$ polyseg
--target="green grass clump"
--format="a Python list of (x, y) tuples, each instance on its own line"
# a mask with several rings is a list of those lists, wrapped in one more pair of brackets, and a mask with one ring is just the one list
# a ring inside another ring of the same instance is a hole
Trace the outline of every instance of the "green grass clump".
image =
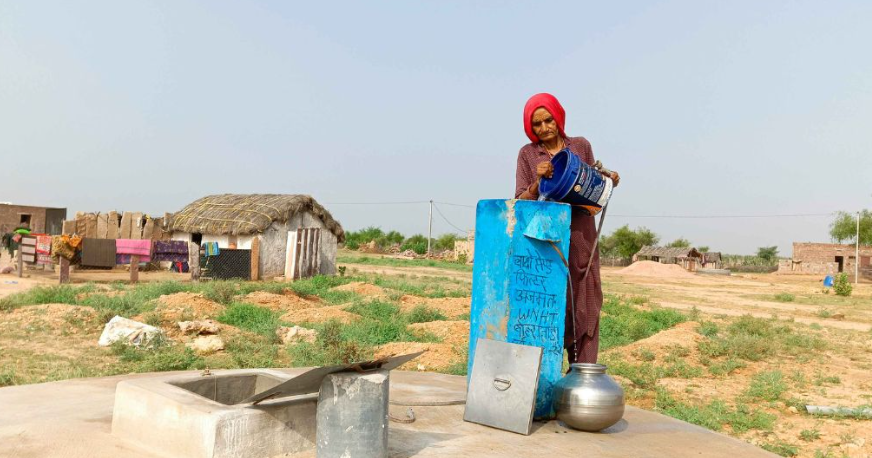
[(358, 256), (351, 256), (339, 255), (337, 258), (337, 263), (343, 263), (373, 265), (399, 267), (432, 267), (467, 272), (472, 272), (472, 266), (464, 263), (423, 259), (406, 259)]
[(447, 320), (447, 317), (438, 310), (430, 308), (424, 305), (418, 305), (409, 312), (407, 314), (407, 319), (408, 323), (420, 323), (436, 321), (442, 321)]
[(0, 387), (9, 386), (18, 384), (18, 378), (14, 369), (15, 368), (4, 368), (0, 373)]
[(280, 360), (278, 352), (279, 348), (274, 342), (273, 338), (264, 336), (236, 336), (226, 343), (225, 350), (231, 357), (236, 367), (243, 368), (264, 368), (285, 366)]
[(769, 443), (765, 443), (760, 445), (763, 449), (768, 451), (779, 455), (785, 457), (791, 457), (796, 456), (799, 452), (798, 446), (779, 440)]
[(685, 321), (686, 317), (679, 312), (669, 309), (654, 308), (650, 310), (641, 310), (616, 296), (607, 295), (604, 300), (602, 317), (600, 323), (600, 349), (603, 350), (617, 346), (625, 345), (650, 336)]
[(371, 359), (374, 353), (373, 346), (354, 341), (344, 334), (344, 327), (339, 321), (330, 321), (320, 326), (319, 333), (315, 343), (302, 343), (290, 346), (286, 349), (292, 359), (292, 365), (296, 367), (323, 366), (328, 365), (347, 364), (352, 362)]
[(471, 294), (471, 290), (468, 286), (463, 288), (451, 289), (447, 289), (441, 284), (433, 282), (426, 282), (422, 284), (416, 284), (400, 278), (377, 276), (369, 279), (371, 283), (381, 287), (396, 290), (403, 293), (423, 297), (434, 298), (457, 297), (466, 297)]
[(360, 278), (352, 277), (326, 276), (319, 275), (318, 276), (296, 281), (290, 284), (290, 289), (296, 293), (303, 296), (316, 296), (331, 304), (340, 304), (349, 302), (358, 297), (355, 293), (348, 291), (337, 291), (332, 289), (334, 288), (355, 281), (360, 281)]
[(11, 310), (19, 306), (55, 303), (71, 304), (74, 305), (78, 303), (76, 296), (81, 293), (93, 291), (93, 286), (89, 285), (82, 287), (77, 287), (69, 285), (54, 285), (52, 286), (36, 286), (26, 291), (10, 295), (4, 298), (0, 299), (0, 310)]
[(708, 367), (709, 372), (713, 375), (718, 376), (728, 375), (739, 369), (746, 367), (746, 364), (732, 357), (722, 361), (712, 362)]
[(768, 431), (772, 429), (775, 420), (775, 416), (759, 410), (753, 410), (745, 405), (741, 404), (731, 409), (724, 401), (716, 399), (705, 405), (693, 405), (684, 403), (675, 399), (664, 389), (658, 389), (655, 398), (655, 409), (669, 416), (716, 431), (721, 431), (724, 425), (729, 425), (735, 433), (741, 433), (752, 429)]
[(795, 300), (795, 296), (793, 294), (787, 293), (780, 293), (776, 295), (775, 294), (774, 299), (779, 302), (792, 302)]
[(132, 372), (154, 372), (196, 369), (204, 367), (204, 361), (190, 349), (178, 344), (171, 344), (161, 340), (144, 347), (136, 347), (128, 344), (123, 341), (117, 341), (112, 345), (111, 350), (119, 359)]
[(768, 401), (775, 401), (780, 399), (782, 394), (787, 390), (787, 386), (783, 379), (783, 374), (779, 371), (770, 371), (756, 374), (752, 379), (751, 383), (745, 394), (751, 398)]
[(709, 321), (704, 321), (700, 323), (697, 329), (697, 332), (702, 335), (708, 337), (716, 337), (720, 331), (718, 326), (716, 323)]
[(267, 337), (276, 338), (275, 332), (280, 324), (278, 313), (267, 308), (245, 303), (232, 303), (216, 318), (219, 322), (235, 326), (241, 329), (247, 330)]
[(768, 320), (745, 315), (729, 325), (723, 333), (712, 336), (698, 344), (699, 352), (705, 357), (713, 358), (726, 357), (738, 358), (750, 361), (758, 361), (782, 353), (792, 354), (807, 353), (807, 350), (820, 350), (826, 347), (826, 342), (815, 336), (807, 334), (797, 334), (788, 326), (779, 324), (774, 320)]
[(815, 428), (810, 430), (802, 430), (799, 435), (799, 438), (804, 441), (809, 442), (817, 440), (820, 438), (820, 434), (819, 430)]

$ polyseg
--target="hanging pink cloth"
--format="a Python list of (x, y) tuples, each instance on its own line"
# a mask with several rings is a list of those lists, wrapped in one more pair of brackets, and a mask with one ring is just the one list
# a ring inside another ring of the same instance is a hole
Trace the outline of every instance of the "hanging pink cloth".
[(141, 240), (125, 239), (116, 239), (116, 255), (140, 255), (140, 262), (150, 262), (152, 242), (150, 239)]

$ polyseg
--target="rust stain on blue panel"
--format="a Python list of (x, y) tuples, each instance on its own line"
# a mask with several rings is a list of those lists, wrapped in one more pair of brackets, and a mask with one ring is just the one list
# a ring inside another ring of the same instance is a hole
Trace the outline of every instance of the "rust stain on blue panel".
[(562, 376), (564, 322), (565, 318), (567, 269), (554, 247), (566, 256), (569, 248), (570, 206), (561, 203), (512, 200), (482, 200), (477, 204), (472, 304), (469, 361), (470, 370), (474, 358), (477, 339), (484, 338), (520, 344), (538, 346), (544, 348), (535, 413), (535, 418), (548, 418), (552, 416), (552, 387)]

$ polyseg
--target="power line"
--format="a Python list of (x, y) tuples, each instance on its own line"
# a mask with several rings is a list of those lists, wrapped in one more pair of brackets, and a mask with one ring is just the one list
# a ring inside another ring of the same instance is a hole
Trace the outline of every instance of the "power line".
[(325, 202), (324, 205), (396, 205), (419, 204), (426, 204), (430, 201), (399, 201), (397, 202)]
[(434, 205), (433, 207), (446, 223), (462, 233), (467, 233), (470, 231), (462, 229), (450, 222), (441, 211), (438, 206)]
[(817, 217), (832, 216), (834, 213), (822, 213), (818, 214), (782, 214), (760, 215), (623, 215), (619, 214), (615, 215), (608, 215), (613, 217), (636, 218), (652, 218), (675, 219), (712, 219), (735, 218), (769, 218), (792, 217)]
[(445, 205), (460, 207), (472, 208), (476, 208), (477, 207), (473, 205), (461, 204), (452, 203), (444, 202), (434, 201), (434, 203)]

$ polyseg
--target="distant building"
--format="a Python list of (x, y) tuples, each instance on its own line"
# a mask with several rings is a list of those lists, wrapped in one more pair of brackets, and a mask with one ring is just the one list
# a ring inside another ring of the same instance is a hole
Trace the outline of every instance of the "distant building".
[(171, 216), (170, 230), (174, 240), (183, 240), (196, 243), (215, 242), (222, 249), (251, 250), (257, 237), (257, 252), (252, 254), (252, 258), (257, 257), (258, 277), (269, 279), (276, 277), (297, 278), (301, 275), (301, 267), (311, 267), (309, 274), (318, 273), (328, 275), (335, 275), (337, 247), (345, 238), (344, 230), (328, 211), (308, 195), (226, 194), (208, 196), (195, 201)]
[[(856, 245), (851, 245), (816, 243), (804, 243), (794, 242), (792, 259), (782, 260), (779, 263), (778, 273), (793, 273), (830, 275), (842, 272), (848, 273), (853, 280), (856, 261)], [(860, 253), (859, 266), (862, 278), (872, 278), (872, 246), (860, 246)]]
[(705, 252), (707, 253), (702, 253), (703, 257), (702, 262), (702, 268), (709, 269), (722, 269), (722, 256), (720, 252)]
[(459, 240), (455, 241), (454, 250), (454, 259), (457, 260), (464, 256), (468, 264), (473, 263), (474, 251), (475, 235), (475, 231), (468, 231), (467, 240)]
[(681, 248), (649, 246), (643, 246), (633, 257), (633, 261), (648, 260), (668, 264), (677, 264), (689, 271), (696, 271), (699, 266), (703, 264), (703, 254), (694, 248)]
[(0, 203), (0, 233), (7, 233), (12, 231), (19, 227), (24, 226), (28, 227), (32, 232), (54, 235), (58, 235), (62, 233), (63, 223), (66, 217), (67, 212), (67, 208), (61, 208), (15, 205), (8, 203)]

